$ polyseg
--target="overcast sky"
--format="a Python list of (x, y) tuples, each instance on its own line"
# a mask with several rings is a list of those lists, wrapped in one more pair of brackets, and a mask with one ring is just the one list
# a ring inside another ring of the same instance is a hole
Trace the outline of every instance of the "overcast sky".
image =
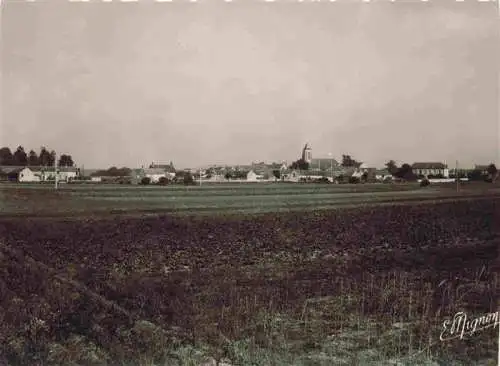
[(153, 162), (174, 162), (175, 167), (193, 167), (209, 164), (247, 164), (253, 161), (276, 161), (298, 159), (304, 143), (310, 143), (314, 157), (326, 157), (330, 151), (338, 160), (344, 153), (373, 166), (382, 166), (389, 158), (399, 162), (442, 161), (454, 166), (456, 157), (464, 164), (499, 162), (499, 85), (500, 43), (498, 14), (494, 3), (438, 1), (402, 3), (347, 1), (314, 3), (239, 1), (228, 3), (213, 1), (161, 3), (122, 3), (12, 2), (6, 1), (2, 13), (2, 98), (0, 128), (0, 146), (38, 150), (43, 145), (60, 153), (70, 153), (78, 164), (90, 168), (117, 166), (137, 167)]

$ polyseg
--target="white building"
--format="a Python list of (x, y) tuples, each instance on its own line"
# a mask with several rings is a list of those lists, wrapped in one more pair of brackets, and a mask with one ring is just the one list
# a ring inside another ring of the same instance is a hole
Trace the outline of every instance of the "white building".
[(388, 170), (384, 169), (379, 169), (381, 170), (376, 170), (375, 175), (376, 180), (381, 181), (393, 180), (393, 177)]
[(439, 162), (417, 162), (412, 165), (412, 169), (413, 173), (417, 175), (430, 176), (442, 175), (445, 179), (449, 177), (449, 171), (447, 165)]
[(288, 171), (281, 175), (283, 176), (281, 177), (283, 181), (292, 182), (297, 182), (299, 181), (301, 176), (300, 172), (296, 170), (291, 170), (293, 171)]
[(151, 183), (155, 183), (159, 182), (160, 178), (165, 177), (166, 179), (167, 175), (165, 169), (159, 168), (150, 168), (148, 169), (144, 169), (144, 176), (150, 178)]
[(59, 167), (58, 180), (61, 181), (65, 181), (67, 182), (77, 178), (78, 174), (77, 170), (74, 168), (67, 168), (61, 167), (60, 169)]
[(255, 182), (260, 181), (264, 179), (264, 176), (258, 174), (252, 170), (251, 170), (247, 173), (246, 180), (248, 181)]
[(21, 182), (39, 182), (41, 181), (41, 177), (29, 168), (27, 167), (26, 167), (19, 171), (18, 176), (18, 181)]

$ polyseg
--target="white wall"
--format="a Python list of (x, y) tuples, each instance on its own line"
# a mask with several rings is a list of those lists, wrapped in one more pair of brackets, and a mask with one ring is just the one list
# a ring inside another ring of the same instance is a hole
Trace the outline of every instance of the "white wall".
[(39, 182), (40, 180), (40, 178), (34, 174), (35, 173), (28, 168), (25, 168), (19, 172), (19, 174), (18, 178), (19, 182)]
[(164, 174), (146, 174), (146, 177), (149, 177), (151, 181), (151, 183), (157, 183), (161, 177), (166, 177), (166, 175)]
[(247, 175), (247, 181), (257, 181), (257, 174), (252, 171), (250, 171)]
[(76, 172), (59, 172), (58, 176), (58, 180), (67, 180), (76, 178), (77, 174)]
[[(448, 183), (455, 182), (455, 179), (451, 178), (446, 178), (442, 179), (429, 179), (429, 182), (432, 183)], [(468, 181), (468, 178), (460, 178), (460, 181)], [(418, 182), (420, 182), (423, 180), (419, 179)]]

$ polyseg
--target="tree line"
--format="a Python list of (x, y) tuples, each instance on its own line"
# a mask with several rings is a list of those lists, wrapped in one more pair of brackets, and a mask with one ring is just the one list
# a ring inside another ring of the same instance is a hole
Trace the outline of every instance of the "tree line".
[[(45, 147), (41, 147), (38, 155), (33, 149), (27, 153), (22, 146), (18, 146), (16, 150), (12, 152), (9, 147), (4, 147), (0, 148), (0, 166), (47, 166), (49, 167), (54, 166), (56, 159), (56, 153), (54, 150), (50, 150)], [(58, 165), (62, 167), (72, 167), (75, 165), (71, 155), (63, 154), (59, 158)]]

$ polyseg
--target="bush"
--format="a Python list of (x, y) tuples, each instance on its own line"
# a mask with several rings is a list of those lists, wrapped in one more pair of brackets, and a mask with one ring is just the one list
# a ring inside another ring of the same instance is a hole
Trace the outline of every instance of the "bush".
[(185, 173), (183, 179), (183, 183), (186, 185), (191, 185), (195, 184), (194, 179), (191, 173)]
[(164, 177), (160, 177), (159, 181), (158, 182), (159, 185), (167, 185), (169, 182), (168, 178)]
[(473, 171), (468, 173), (467, 176), (470, 181), (479, 181), (484, 180), (484, 177), (482, 172), (478, 170), (473, 170)]
[(343, 175), (339, 175), (339, 176), (335, 178), (335, 181), (337, 184), (341, 184), (348, 183), (349, 179), (349, 178)]
[(357, 177), (352, 176), (350, 177), (349, 178), (349, 183), (352, 184), (356, 184), (360, 183), (360, 179)]
[(143, 185), (149, 185), (151, 183), (151, 179), (148, 177), (144, 177), (142, 178), (140, 183)]
[(321, 177), (323, 178), (316, 179), (315, 182), (316, 183), (330, 183), (329, 179), (326, 177)]
[(421, 188), (422, 187), (425, 187), (430, 185), (430, 181), (427, 179), (422, 179), (420, 183)]

